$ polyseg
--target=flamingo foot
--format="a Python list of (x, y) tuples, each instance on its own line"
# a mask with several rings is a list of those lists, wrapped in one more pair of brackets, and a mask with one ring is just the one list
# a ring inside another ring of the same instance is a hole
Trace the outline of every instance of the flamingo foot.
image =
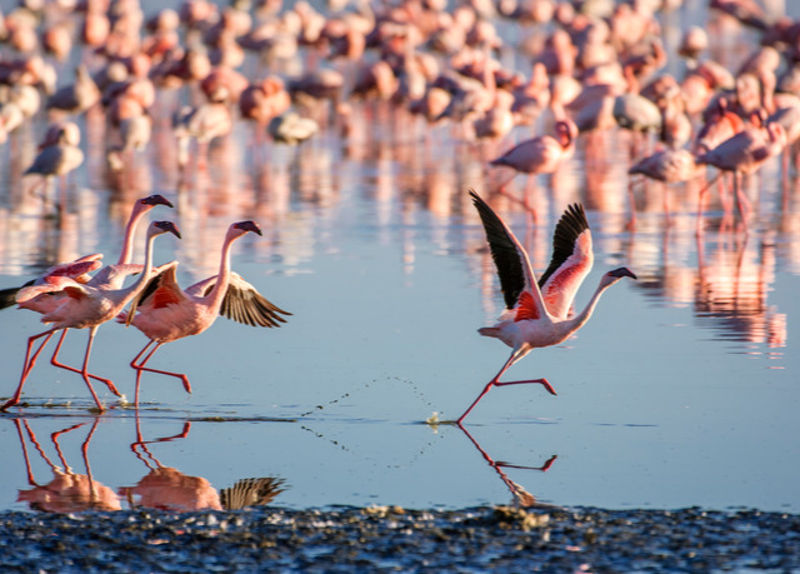
[[(114, 383), (109, 379), (90, 373), (85, 373), (88, 377), (104, 384), (108, 387), (109, 390), (120, 399), (123, 395), (116, 387)], [(56, 367), (80, 374), (83, 374), (81, 370), (76, 368), (59, 362), (55, 359), (51, 359), (51, 364)]]
[(97, 380), (104, 383), (108, 388), (111, 392), (119, 398), (123, 397), (122, 393), (118, 390), (111, 380), (101, 378), (96, 376), (92, 376)]
[(544, 378), (539, 379), (518, 381), (500, 382), (497, 381), (493, 383), (497, 386), (501, 386), (521, 384), (542, 384), (549, 393), (555, 396), (557, 396), (556, 392), (550, 383)]
[(19, 400), (15, 398), (11, 398), (13, 399), (10, 399), (1, 406), (0, 407), (0, 412), (6, 412), (9, 408), (18, 404)]
[(185, 375), (180, 375), (181, 380), (184, 388), (187, 393), (191, 394), (192, 392), (191, 385), (190, 385), (188, 377), (184, 374)]

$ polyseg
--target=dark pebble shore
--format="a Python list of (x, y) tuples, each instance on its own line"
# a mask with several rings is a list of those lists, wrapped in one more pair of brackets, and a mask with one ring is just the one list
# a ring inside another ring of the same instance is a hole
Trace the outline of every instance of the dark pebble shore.
[(459, 510), (408, 510), (396, 507), (336, 508), (321, 510), (293, 510), (265, 507), (240, 511), (179, 513), (150, 510), (84, 513), (63, 515), (20, 512), (1, 513), (0, 571), (5, 572), (304, 572), (443, 571), (562, 572), (700, 572), (765, 570), (776, 572), (800, 572), (800, 515), (756, 511), (720, 512), (693, 508), (677, 510), (607, 510), (586, 508), (525, 511), (509, 507), (484, 507)]

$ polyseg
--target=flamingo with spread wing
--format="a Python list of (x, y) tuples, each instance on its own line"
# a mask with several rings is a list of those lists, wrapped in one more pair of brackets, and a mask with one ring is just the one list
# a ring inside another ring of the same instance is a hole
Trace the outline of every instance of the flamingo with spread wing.
[(541, 383), (552, 395), (557, 393), (545, 378), (500, 383), (499, 378), (515, 363), (535, 348), (551, 346), (561, 343), (578, 330), (589, 320), (600, 297), (605, 290), (623, 277), (637, 278), (628, 268), (623, 267), (610, 271), (603, 275), (595, 292), (586, 307), (576, 315), (570, 315), (570, 309), (578, 288), (591, 269), (593, 259), (591, 235), (583, 208), (580, 204), (569, 205), (556, 226), (553, 242), (553, 254), (548, 268), (537, 283), (528, 255), (510, 229), (477, 193), (469, 191), (480, 216), (498, 273), (507, 308), (494, 326), (478, 329), (481, 335), (499, 339), (512, 348), (511, 354), (499, 371), (457, 421), (459, 425), (492, 387), (518, 384)]

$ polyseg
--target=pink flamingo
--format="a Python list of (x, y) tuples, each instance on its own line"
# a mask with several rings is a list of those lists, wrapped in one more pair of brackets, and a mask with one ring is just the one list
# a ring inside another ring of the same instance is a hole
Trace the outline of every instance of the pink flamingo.
[[(128, 276), (142, 271), (143, 266), (139, 264), (132, 264), (133, 242), (138, 224), (147, 212), (157, 205), (173, 206), (167, 199), (156, 193), (135, 202), (125, 229), (122, 249), (117, 263), (108, 265), (93, 277), (87, 274), (101, 266), (102, 254), (87, 255), (72, 262), (53, 266), (42, 276), (26, 283), (20, 287), (0, 291), (0, 309), (16, 303), (19, 291), (26, 287), (52, 285), (61, 277), (67, 277), (96, 288), (111, 289), (120, 289)], [(22, 385), (41, 352), (56, 331), (49, 330), (29, 338), (24, 362), (25, 366), (20, 385)], [(37, 296), (28, 298), (24, 303), (24, 308), (45, 314), (55, 310), (62, 302), (61, 295), (49, 289)], [(79, 369), (58, 362), (57, 357), (68, 330), (63, 329), (50, 363), (56, 367), (80, 373)], [(89, 373), (89, 376), (106, 384), (113, 393), (121, 395), (110, 380)], [(40, 337), (46, 337), (29, 361), (30, 353), (34, 342)]]
[[(642, 175), (647, 178), (669, 184), (686, 182), (698, 176), (701, 170), (695, 162), (695, 156), (689, 151), (685, 149), (673, 149), (669, 148), (657, 152), (641, 159), (628, 169), (628, 175)], [(632, 228), (635, 224), (635, 204), (633, 200), (632, 181), (628, 188), (631, 205), (631, 219), (629, 224)], [(668, 195), (665, 191), (663, 198), (665, 216), (669, 219), (670, 213)]]
[[(33, 341), (42, 336), (48, 337), (57, 331), (72, 328), (90, 328), (89, 336), (83, 362), (82, 369), (68, 368), (81, 374), (100, 412), (104, 409), (91, 384), (90, 377), (109, 383), (106, 379), (91, 375), (88, 371), (89, 358), (96, 333), (100, 325), (117, 316), (127, 304), (137, 296), (156, 272), (153, 267), (153, 245), (156, 237), (168, 232), (180, 237), (177, 227), (170, 221), (154, 221), (148, 229), (144, 269), (136, 282), (126, 288), (114, 288), (113, 281), (94, 285), (82, 284), (67, 277), (54, 277), (44, 285), (27, 287), (18, 293), (19, 306), (24, 308), (27, 301), (34, 300), (43, 293), (50, 293), (57, 298), (54, 304), (42, 317), (41, 322), (53, 324), (50, 329), (29, 339), (28, 350), (20, 382), (13, 397), (0, 408), (0, 412), (19, 402), (23, 386), (43, 345), (37, 351), (28, 362), (28, 358)], [(108, 385), (112, 392), (116, 391), (112, 383)], [(55, 359), (61, 343), (53, 354)]]
[(255, 222), (249, 220), (230, 224), (222, 246), (219, 273), (182, 290), (176, 280), (177, 262), (170, 264), (150, 282), (138, 298), (133, 301), (129, 312), (118, 317), (118, 321), (134, 325), (148, 337), (149, 341), (129, 364), (136, 370), (135, 404), (138, 405), (140, 381), (143, 370), (179, 378), (187, 392), (191, 393), (191, 386), (185, 374), (153, 369), (145, 366), (162, 344), (192, 335), (200, 334), (210, 327), (220, 314), (241, 323), (253, 326), (276, 327), (286, 320), (279, 315), (292, 315), (274, 305), (257, 292), (253, 286), (231, 271), (230, 262), (232, 243), (249, 231), (262, 236), (261, 230)]
[[(63, 178), (83, 163), (84, 155), (79, 146), (81, 137), (80, 128), (73, 122), (67, 122), (60, 124), (55, 124), (48, 129), (44, 140), (40, 146), (40, 150), (33, 162), (22, 175), (37, 175), (42, 176), (43, 195), (46, 200), (49, 184), (57, 175)], [(63, 183), (60, 190), (61, 195), (56, 205), (59, 211), (65, 208), (66, 184)]]
[(623, 267), (610, 271), (603, 275), (595, 292), (586, 307), (579, 314), (570, 316), (570, 309), (577, 290), (591, 268), (593, 261), (591, 233), (582, 206), (578, 204), (570, 206), (561, 217), (554, 232), (553, 253), (549, 266), (537, 283), (527, 254), (518, 240), (504, 222), (473, 190), (469, 192), (480, 215), (498, 273), (507, 308), (494, 326), (478, 329), (481, 335), (499, 339), (512, 348), (510, 356), (499, 371), (457, 421), (459, 425), (491, 388), (497, 386), (533, 383), (542, 384), (552, 395), (557, 393), (545, 378), (500, 383), (499, 379), (507, 369), (535, 348), (556, 345), (566, 340), (589, 320), (600, 297), (606, 289), (624, 277), (637, 278), (628, 268)]
[(751, 206), (749, 200), (741, 189), (740, 180), (742, 174), (752, 174), (759, 170), (761, 166), (771, 158), (780, 154), (786, 145), (787, 137), (784, 129), (778, 122), (770, 122), (765, 127), (759, 126), (749, 126), (721, 143), (714, 148), (699, 155), (696, 159), (697, 163), (711, 165), (722, 171), (728, 171), (733, 172), (733, 193), (738, 203), (739, 211), (746, 228)]
[(544, 135), (522, 141), (499, 157), (489, 162), (493, 166), (507, 166), (518, 172), (529, 174), (538, 174), (553, 173), (562, 163), (573, 155), (575, 139), (578, 131), (570, 120), (560, 120), (555, 125), (556, 136)]
[(17, 295), (21, 289), (34, 285), (40, 285), (46, 282), (48, 277), (61, 276), (67, 276), (79, 282), (84, 283), (89, 281), (91, 277), (89, 273), (98, 269), (101, 265), (102, 254), (96, 253), (81, 257), (70, 262), (57, 264), (49, 268), (40, 276), (30, 280), (18, 287), (7, 288), (0, 290), (0, 309), (4, 309), (17, 303)]
[[(547, 135), (539, 136), (522, 141), (499, 157), (489, 162), (491, 166), (502, 166), (509, 167), (518, 173), (524, 173), (528, 174), (525, 192), (525, 198), (532, 181), (531, 176), (539, 174), (552, 174), (558, 169), (560, 165), (572, 157), (575, 147), (575, 140), (578, 134), (577, 127), (570, 119), (556, 121), (555, 128), (556, 136)], [(513, 178), (515, 174), (499, 187), (503, 188), (508, 181)], [(536, 216), (535, 210), (533, 214), (535, 220)]]

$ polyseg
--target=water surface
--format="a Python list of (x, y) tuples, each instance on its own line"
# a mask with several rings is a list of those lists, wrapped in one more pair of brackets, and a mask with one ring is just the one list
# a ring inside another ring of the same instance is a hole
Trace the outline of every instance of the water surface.
[[(216, 272), (222, 235), (230, 222), (251, 217), (263, 225), (264, 237), (244, 237), (234, 248), (233, 267), (268, 298), (294, 314), (281, 329), (255, 329), (221, 319), (203, 335), (163, 346), (151, 365), (188, 374), (194, 390), (190, 397), (174, 379), (145, 374), (140, 411), (120, 406), (110, 392), (96, 388), (109, 410), (98, 418), (81, 378), (40, 362), (24, 390), (26, 406), (0, 417), (0, 509), (30, 508), (19, 494), (71, 472), (108, 488), (122, 509), (142, 502), (124, 494), (160, 466), (177, 470), (187, 503), (214, 507), (214, 494), (245, 477), (271, 477), (284, 482), (272, 503), (299, 508), (339, 504), (461, 507), (508, 502), (521, 488), (540, 502), (561, 505), (669, 508), (693, 505), (719, 509), (740, 507), (800, 511), (795, 483), (800, 467), (796, 333), (800, 263), (800, 210), (794, 173), (784, 189), (778, 161), (747, 182), (757, 212), (749, 234), (721, 228), (723, 212), (714, 193), (697, 235), (696, 194), (701, 183), (669, 191), (672, 215), (663, 213), (663, 186), (636, 186), (636, 226), (631, 230), (626, 171), (633, 142), (625, 131), (582, 136), (576, 157), (550, 180), (539, 178), (534, 194), (538, 223), (513, 199), (491, 199), (527, 247), (538, 273), (547, 266), (554, 223), (569, 202), (584, 202), (594, 238), (595, 266), (575, 301), (580, 310), (606, 270), (626, 264), (640, 277), (609, 289), (585, 329), (561, 346), (535, 351), (508, 372), (510, 378), (547, 377), (559, 393), (554, 398), (537, 386), (494, 389), (467, 419), (468, 435), (456, 426), (424, 424), (435, 413), (439, 420), (456, 419), (506, 359), (507, 347), (476, 334), (502, 311), (502, 300), (480, 223), (466, 193), (471, 187), (488, 196), (497, 175), (486, 172), (486, 160), (511, 142), (489, 148), (461, 143), (447, 124), (433, 129), (383, 104), (355, 104), (351, 132), (344, 138), (334, 127), (297, 149), (264, 142), (253, 148), (252, 126), (238, 125), (234, 136), (213, 147), (207, 170), (194, 169), (182, 179), (170, 160), (175, 142), (164, 128), (128, 172), (114, 178), (103, 171), (103, 122), (82, 118), (88, 160), (70, 179), (69, 212), (59, 221), (23, 189), (18, 173), (30, 162), (45, 121), (36, 122), (0, 151), (4, 167), (0, 216), (0, 287), (21, 283), (49, 264), (99, 250), (114, 260), (131, 202), (151, 192), (163, 193), (177, 204), (174, 211), (159, 208), (151, 216), (176, 220), (184, 240), (159, 239), (156, 261), (181, 260), (179, 278), (184, 286)], [(112, 378), (132, 398), (134, 374), (127, 364), (146, 341), (140, 332), (113, 324), (101, 326), (92, 357), (92, 371)], [(42, 329), (35, 314), (8, 308), (0, 325), (3, 397), (16, 387), (27, 337)], [(70, 364), (79, 364), (87, 333), (72, 332), (62, 354)], [(168, 114), (178, 95), (160, 97), (156, 116)], [(519, 198), (526, 184), (520, 176), (506, 189)], [(601, 146), (607, 153), (588, 167), (587, 154)], [(526, 138), (532, 128), (516, 128), (511, 140)], [(490, 460), (531, 468), (491, 467)]]

